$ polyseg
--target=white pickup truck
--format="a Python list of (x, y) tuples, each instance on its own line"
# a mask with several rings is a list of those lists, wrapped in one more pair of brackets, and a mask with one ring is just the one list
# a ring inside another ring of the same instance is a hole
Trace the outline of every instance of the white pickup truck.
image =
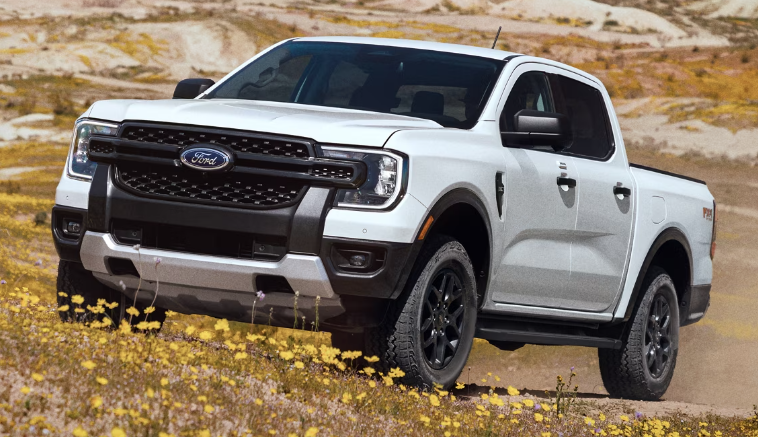
[(598, 347), (602, 377), (610, 395), (632, 399), (659, 399), (670, 384), (677, 358), (679, 328), (702, 319), (709, 305), (716, 218), (714, 199), (702, 181), (628, 163), (617, 118), (603, 84), (593, 76), (555, 61), (494, 50), (439, 43), (383, 39), (335, 37), (290, 39), (270, 47), (216, 83), (205, 78), (180, 81), (172, 100), (116, 100), (96, 102), (77, 120), (69, 158), (58, 188), (53, 216), (53, 235), (60, 258), (59, 288), (61, 305), (79, 293), (92, 306), (99, 299), (121, 302), (117, 323), (135, 298), (139, 310), (154, 304), (153, 320), (163, 321), (167, 309), (241, 321), (330, 331), (335, 345), (379, 356), (384, 368), (402, 368), (407, 384), (451, 386), (461, 373), (476, 336), (506, 351), (528, 344)]

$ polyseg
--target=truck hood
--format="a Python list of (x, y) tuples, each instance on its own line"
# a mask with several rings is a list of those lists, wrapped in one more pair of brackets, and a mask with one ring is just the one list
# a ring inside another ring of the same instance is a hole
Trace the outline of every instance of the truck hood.
[(227, 128), (309, 138), (321, 143), (343, 144), (376, 147), (382, 147), (395, 131), (409, 129), (441, 129), (442, 126), (433, 121), (398, 115), (346, 109), (287, 103), (237, 100), (178, 100), (109, 100), (96, 102), (85, 115), (90, 118), (119, 122), (126, 121), (144, 121)]

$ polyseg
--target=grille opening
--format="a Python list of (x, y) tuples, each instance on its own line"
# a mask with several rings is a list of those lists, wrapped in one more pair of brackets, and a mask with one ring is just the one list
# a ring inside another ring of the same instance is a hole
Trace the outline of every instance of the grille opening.
[(255, 280), (256, 289), (265, 293), (273, 292), (277, 292), (294, 294), (294, 291), (284, 276), (270, 275), (258, 275)]
[(111, 274), (120, 276), (123, 275), (129, 275), (133, 276), (140, 277), (139, 273), (134, 264), (131, 260), (122, 258), (109, 258), (107, 261), (107, 266)]
[(112, 226), (112, 234), (118, 243), (131, 245), (138, 244), (145, 248), (151, 248), (199, 254), (254, 260), (271, 261), (278, 261), (287, 253), (287, 237), (260, 235), (209, 229), (153, 223), (149, 223), (120, 220), (114, 220)]
[(165, 199), (222, 206), (231, 206), (257, 208), (285, 207), (297, 203), (307, 187), (300, 181), (233, 173), (210, 174), (177, 167), (120, 163), (116, 167), (117, 184), (136, 194)]
[(184, 147), (200, 143), (224, 145), (229, 147), (238, 152), (253, 153), (266, 155), (299, 158), (307, 158), (312, 156), (311, 147), (306, 141), (282, 138), (271, 138), (263, 135), (247, 134), (235, 132), (211, 131), (206, 128), (148, 126), (126, 125), (121, 134), (121, 138), (134, 141), (174, 145)]

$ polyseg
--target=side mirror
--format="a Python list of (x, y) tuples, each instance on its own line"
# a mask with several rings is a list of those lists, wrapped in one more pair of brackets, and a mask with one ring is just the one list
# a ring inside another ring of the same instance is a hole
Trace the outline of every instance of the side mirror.
[(560, 151), (570, 146), (573, 141), (573, 135), (569, 119), (563, 114), (524, 109), (514, 115), (514, 132), (501, 132), (504, 146), (521, 147), (550, 146), (556, 151)]
[(192, 78), (193, 79), (185, 79), (179, 82), (176, 87), (173, 95), (173, 99), (193, 99), (216, 83), (210, 79)]

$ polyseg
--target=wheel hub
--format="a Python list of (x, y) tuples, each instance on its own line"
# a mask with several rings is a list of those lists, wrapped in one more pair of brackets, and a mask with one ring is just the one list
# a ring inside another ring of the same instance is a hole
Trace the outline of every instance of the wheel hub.
[(435, 274), (426, 291), (423, 304), (419, 333), (426, 361), (433, 369), (440, 369), (444, 367), (451, 361), (457, 350), (463, 326), (464, 302), (464, 290), (459, 274), (451, 269), (443, 269)]
[(654, 299), (649, 310), (647, 329), (646, 329), (644, 346), (646, 363), (648, 370), (653, 378), (660, 378), (667, 371), (672, 353), (671, 334), (671, 310), (668, 301), (664, 295), (658, 294)]

